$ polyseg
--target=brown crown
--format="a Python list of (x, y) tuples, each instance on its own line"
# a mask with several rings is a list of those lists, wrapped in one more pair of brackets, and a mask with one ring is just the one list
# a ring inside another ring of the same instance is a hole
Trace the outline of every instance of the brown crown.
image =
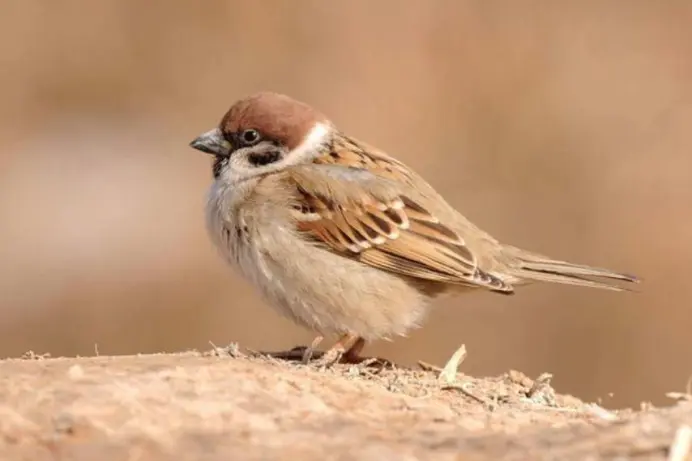
[(220, 128), (224, 133), (240, 132), (247, 129), (254, 129), (258, 131), (264, 136), (279, 142), (292, 149), (298, 146), (310, 130), (316, 123), (328, 121), (325, 116), (310, 106), (306, 104), (281, 94), (270, 92), (261, 92), (242, 99), (233, 104), (221, 121)]

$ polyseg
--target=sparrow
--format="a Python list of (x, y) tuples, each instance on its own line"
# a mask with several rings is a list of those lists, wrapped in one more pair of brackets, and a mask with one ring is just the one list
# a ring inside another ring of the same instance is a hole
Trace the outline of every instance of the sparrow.
[(261, 292), (270, 305), (295, 322), (316, 332), (318, 336), (306, 352), (305, 361), (325, 335), (335, 335), (339, 338), (319, 359), (324, 365), (339, 360), (358, 364), (365, 342), (402, 336), (422, 324), (431, 301), (441, 295), (482, 290), (507, 295), (514, 294), (515, 288), (533, 282), (550, 282), (622, 291), (626, 282), (638, 282), (636, 277), (606, 269), (565, 262), (502, 243), (464, 217), (411, 168), (381, 150), (343, 132), (321, 112), (307, 104), (275, 92), (261, 92), (235, 101), (216, 127), (194, 139), (190, 146), (213, 156), (213, 179), (206, 206), (207, 230), (223, 257)]

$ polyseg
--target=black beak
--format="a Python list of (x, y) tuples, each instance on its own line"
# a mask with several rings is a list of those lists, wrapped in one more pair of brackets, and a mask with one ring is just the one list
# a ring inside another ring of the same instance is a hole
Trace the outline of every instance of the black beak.
[(198, 150), (212, 155), (228, 157), (230, 154), (232, 147), (231, 143), (224, 138), (219, 128), (215, 128), (199, 136), (190, 143), (191, 147)]

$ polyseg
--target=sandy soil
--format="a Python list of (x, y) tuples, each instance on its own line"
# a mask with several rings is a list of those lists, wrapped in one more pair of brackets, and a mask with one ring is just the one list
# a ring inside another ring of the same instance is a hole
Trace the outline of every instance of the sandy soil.
[(431, 369), (412, 370), (393, 367), (338, 365), (325, 370), (255, 355), (247, 356), (234, 348), (202, 353), (51, 359), (33, 355), (0, 362), (0, 460), (194, 460), (317, 459), (402, 460), (433, 459), (467, 460), (542, 459), (578, 460), (591, 459), (689, 459), (692, 418), (692, 402), (683, 392), (671, 407), (613, 411), (553, 392), (546, 375), (535, 381), (514, 370), (496, 378), (474, 378), (461, 373), (441, 381), (438, 371)]

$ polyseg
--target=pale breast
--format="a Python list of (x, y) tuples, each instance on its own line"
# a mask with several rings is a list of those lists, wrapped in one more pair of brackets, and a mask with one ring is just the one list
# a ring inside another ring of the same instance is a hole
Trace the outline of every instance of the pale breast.
[(255, 246), (256, 242), (251, 238), (251, 225), (243, 206), (251, 192), (251, 185), (242, 185), (238, 187), (230, 187), (219, 181), (215, 181), (209, 192), (206, 213), (208, 232), (212, 241), (225, 259), (243, 273), (246, 277), (255, 278), (256, 268), (261, 265), (260, 254)]
[(267, 256), (264, 246), (268, 237), (271, 241), (281, 231), (277, 225), (280, 218), (267, 209), (272, 203), (258, 203), (255, 189), (248, 187), (229, 187), (220, 182), (213, 185), (210, 189), (207, 206), (207, 228), (213, 242), (225, 260), (229, 263), (259, 290), (274, 308), (284, 315), (298, 323), (309, 327), (313, 326), (313, 322), (301, 315), (298, 298), (284, 287), (284, 280), (282, 267), (275, 267), (271, 262), (271, 256)]
[(404, 279), (332, 253), (300, 237), (290, 217), (290, 211), (276, 190), (260, 194), (261, 200), (257, 197), (256, 190), (230, 189), (221, 185), (214, 185), (210, 191), (207, 212), (208, 229), (213, 240), (226, 260), (261, 291), (272, 307), (297, 323), (325, 334), (351, 332), (370, 339), (400, 335), (419, 324), (423, 317), (428, 296)]

